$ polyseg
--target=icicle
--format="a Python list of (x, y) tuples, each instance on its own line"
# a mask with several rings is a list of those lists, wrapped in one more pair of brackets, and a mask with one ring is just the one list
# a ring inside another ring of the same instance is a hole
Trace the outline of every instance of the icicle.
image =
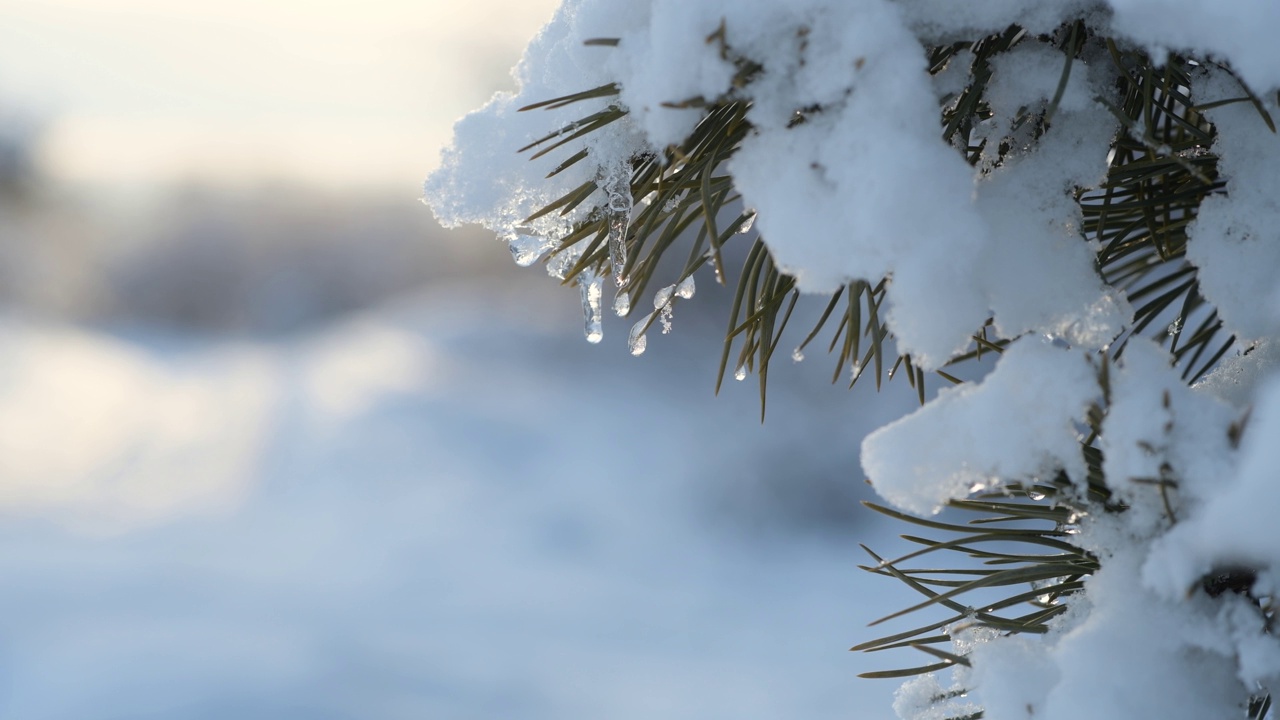
[(555, 241), (525, 234), (518, 234), (508, 240), (508, 244), (514, 260), (518, 266), (527, 267), (535, 263), (549, 250), (554, 246)]
[(629, 293), (621, 290), (615, 297), (613, 308), (615, 313), (619, 317), (626, 317), (631, 312), (631, 305)]
[(608, 232), (608, 251), (615, 284), (620, 287), (624, 285), (628, 279), (624, 273), (627, 261), (626, 239), (632, 210), (632, 199), (628, 179), (621, 173), (616, 173), (607, 180), (605, 186), (608, 196), (607, 212)]
[(585, 332), (587, 341), (591, 343), (598, 343), (603, 339), (602, 315), (603, 277), (590, 270), (585, 270), (578, 276), (578, 282), (580, 289), (585, 321)]
[(646, 327), (650, 316), (647, 316), (634, 324), (630, 331), (628, 342), (630, 353), (634, 356), (638, 356), (644, 353), (647, 347)]
[(696, 289), (694, 278), (690, 275), (676, 286), (675, 295), (683, 299), (690, 299), (694, 296)]

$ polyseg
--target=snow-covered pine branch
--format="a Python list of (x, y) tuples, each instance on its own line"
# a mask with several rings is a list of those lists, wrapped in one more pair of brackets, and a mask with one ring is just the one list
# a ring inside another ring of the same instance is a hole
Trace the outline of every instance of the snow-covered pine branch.
[[(427, 199), (444, 224), (482, 223), (505, 239), (521, 265), (544, 260), (551, 275), (579, 283), (589, 341), (601, 340), (608, 285), (616, 313), (626, 317), (652, 283), (655, 309), (634, 324), (628, 346), (638, 355), (654, 323), (669, 330), (674, 303), (692, 297), (695, 273), (739, 286), (722, 369), (765, 371), (800, 294), (826, 296), (824, 320), (837, 327), (840, 367), (857, 374), (895, 352), (922, 393), (926, 370), (957, 382), (944, 368), (980, 352), (1003, 353), (986, 379), (951, 389), (865, 440), (862, 466), (886, 501), (907, 512), (930, 514), (949, 504), (1040, 525), (1026, 531), (972, 535), (941, 547), (989, 560), (973, 543), (1004, 541), (1042, 548), (1003, 555), (1007, 572), (959, 583), (877, 559), (870, 569), (898, 577), (926, 595), (921, 609), (949, 608), (954, 618), (922, 628), (940, 636), (918, 642), (932, 668), (952, 668), (948, 686), (933, 672), (907, 682), (896, 706), (903, 718), (1186, 718), (1264, 716), (1280, 676), (1280, 643), (1270, 630), (1279, 556), (1280, 380), (1273, 378), (1280, 316), (1280, 143), (1273, 120), (1280, 97), (1280, 5), (1268, 0), (1091, 0), (954, 2), (939, 0), (566, 0), (518, 66), (519, 93), (501, 95), (457, 124), (455, 142), (426, 186)], [(689, 256), (677, 277), (656, 278), (659, 257), (680, 246)], [(729, 243), (751, 244), (741, 275), (731, 278), (721, 251)], [(990, 604), (966, 605), (971, 590), (1018, 585)], [(966, 531), (928, 520), (934, 531)]]

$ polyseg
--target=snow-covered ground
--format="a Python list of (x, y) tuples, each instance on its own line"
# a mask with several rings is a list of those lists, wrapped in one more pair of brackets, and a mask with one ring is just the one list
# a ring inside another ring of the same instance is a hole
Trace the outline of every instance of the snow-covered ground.
[[(816, 359), (774, 376), (768, 422), (761, 428), (751, 380), (712, 397), (714, 346), (721, 321), (677, 314), (675, 336), (655, 338), (645, 358), (628, 358), (618, 327), (601, 347), (582, 342), (573, 294), (523, 273), (504, 288), (440, 288), (287, 340), (220, 342), (137, 332), (115, 334), (10, 317), (0, 336), (0, 718), (200, 718), (806, 718), (889, 717), (893, 681), (858, 680), (857, 673), (886, 663), (846, 651), (875, 631), (862, 627), (903, 597), (895, 584), (860, 572), (858, 542), (882, 531), (854, 507), (858, 495), (857, 440), (896, 409), (825, 385), (826, 363)], [(893, 382), (890, 395), (905, 404), (906, 387)]]

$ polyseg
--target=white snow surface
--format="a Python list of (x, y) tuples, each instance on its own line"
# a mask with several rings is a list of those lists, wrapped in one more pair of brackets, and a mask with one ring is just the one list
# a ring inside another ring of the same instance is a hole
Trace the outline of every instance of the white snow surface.
[(1280, 436), (1280, 383), (1273, 377), (1261, 391), (1257, 403), (1248, 419), (1248, 430), (1242, 440), (1238, 470), (1223, 474), (1221, 482), (1213, 494), (1203, 498), (1204, 508), (1187, 521), (1177, 525), (1161, 538), (1144, 568), (1144, 578), (1153, 587), (1169, 596), (1177, 597), (1208, 571), (1225, 567), (1247, 567), (1264, 573), (1262, 595), (1275, 592), (1274, 580), (1280, 567), (1280, 525), (1270, 519), (1273, 510), (1280, 506), (1280, 490), (1275, 470), (1280, 459), (1280, 448), (1275, 439)]
[(1274, 42), (1275, 32), (1280, 31), (1280, 4), (1269, 0), (1107, 0), (1113, 12), (1113, 28), (1143, 45), (1156, 56), (1172, 51), (1188, 51), (1228, 62), (1258, 96), (1272, 95), (1280, 86), (1280, 47)]
[[(1247, 339), (1273, 338), (1280, 330), (1280, 280), (1275, 273), (1256, 272), (1255, 267), (1280, 267), (1280, 198), (1274, 190), (1275, 169), (1280, 161), (1280, 136), (1258, 129), (1259, 113), (1249, 102), (1237, 102), (1206, 111), (1220, 132), (1215, 148), (1220, 155), (1220, 169), (1227, 181), (1227, 193), (1206, 198), (1193, 225), (1189, 228), (1188, 259), (1197, 266), (1203, 294), (1217, 307), (1226, 325)], [(1221, 70), (1209, 73), (1200, 84), (1204, 103), (1239, 97), (1242, 92), (1239, 82)], [(1274, 116), (1280, 117), (1273, 95), (1265, 104)]]
[[(1125, 522), (1131, 531), (1146, 537), (1169, 523), (1169, 509), (1174, 509), (1174, 518), (1196, 511), (1201, 502), (1224, 491), (1224, 477), (1232, 473), (1235, 457), (1226, 429), (1241, 418), (1241, 411), (1205, 392), (1190, 389), (1171, 366), (1169, 354), (1148, 340), (1134, 340), (1127, 345), (1120, 367), (1112, 371), (1112, 400), (1104, 425), (1100, 446), (1104, 454), (1104, 472), (1110, 488), (1130, 507)], [(1171, 482), (1177, 488), (1161, 490), (1160, 482)]]
[(943, 390), (937, 398), (910, 415), (875, 431), (864, 440), (862, 452), (863, 469), (880, 495), (901, 508), (921, 514), (937, 513), (949, 499), (963, 497), (974, 491), (998, 489), (1003, 479), (1049, 476), (1063, 468), (1073, 477), (1082, 477), (1084, 469), (1075, 423), (1100, 392), (1094, 369), (1083, 352), (1056, 347), (1041, 338), (1031, 337), (1019, 341), (1007, 350), (985, 381)]

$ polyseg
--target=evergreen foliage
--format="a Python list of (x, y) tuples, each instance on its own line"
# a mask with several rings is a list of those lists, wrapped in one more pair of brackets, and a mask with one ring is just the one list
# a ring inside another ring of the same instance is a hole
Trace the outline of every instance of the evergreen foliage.
[[(1209, 65), (1230, 73), (1230, 67), (1212, 58), (1173, 54), (1158, 58), (1123, 38), (1107, 36), (1083, 17), (1036, 37), (1019, 26), (926, 49), (930, 74), (960, 70), (966, 77), (961, 91), (942, 97), (937, 117), (940, 136), (979, 173), (988, 173), (1053, 131), (1058, 103), (1079, 60), (1109, 64), (1115, 78), (1114, 95), (1093, 99), (1116, 123), (1103, 183), (1073, 190), (1084, 221), (1077, 238), (1091, 249), (1099, 277), (1134, 304), (1133, 326), (1098, 354), (1095, 366), (1103, 396), (1091, 409), (1080, 449), (1088, 477), (1006, 478), (998, 490), (949, 503), (955, 510), (978, 515), (966, 523), (922, 519), (872, 503), (868, 507), (919, 529), (902, 536), (921, 549), (889, 560), (864, 547), (873, 561), (863, 569), (901, 581), (924, 599), (876, 623), (919, 611), (941, 611), (916, 627), (855, 645), (854, 650), (878, 652), (910, 648), (925, 655), (923, 663), (871, 673), (867, 677), (896, 678), (970, 664), (966, 654), (948, 649), (957, 629), (984, 628), (1003, 634), (1044, 633), (1105, 560), (1070, 541), (1082, 517), (1105, 514), (1123, 516), (1130, 508), (1115, 496), (1105, 472), (1099, 436), (1110, 407), (1109, 372), (1132, 338), (1148, 336), (1171, 352), (1183, 379), (1191, 384), (1214, 368), (1237, 341), (1200, 289), (1199, 269), (1187, 260), (1187, 232), (1205, 199), (1226, 192), (1215, 147), (1219, 133), (1203, 112), (1229, 102), (1252, 105), (1260, 125), (1276, 132), (1266, 104), (1241, 81), (1236, 98), (1200, 105), (1196, 87)], [(696, 128), (681, 144), (630, 158), (629, 197), (638, 209), (619, 247), (610, 245), (610, 215), (604, 203), (560, 240), (557, 251), (588, 241), (563, 281), (570, 283), (586, 272), (607, 276), (620, 265), (621, 291), (637, 297), (655, 281), (661, 259), (671, 251), (685, 258), (676, 284), (710, 263), (719, 282), (735, 286), (718, 374), (755, 372), (763, 415), (769, 371), (798, 303), (804, 302), (795, 278), (777, 264), (751, 223), (754, 211), (740, 208), (728, 164), (751, 129), (747, 89), (763, 68), (736, 53), (723, 25), (704, 40), (737, 68), (730, 91), (719, 97), (687, 97), (671, 105), (702, 112)], [(797, 353), (820, 341), (836, 359), (832, 381), (855, 383), (870, 371), (876, 385), (900, 372), (926, 402), (926, 373), (908, 355), (896, 356), (883, 312), (887, 278), (853, 280), (818, 302), (823, 309), (816, 324), (797, 333)], [(978, 129), (993, 114), (985, 95), (998, 57), (1029, 41), (1051, 46), (1061, 54), (1062, 74), (1047, 106), (1022, 109), (1004, 138), (989, 138)], [(534, 156), (557, 152), (569, 154), (549, 177), (588, 159), (589, 152), (572, 144), (627, 115), (615, 83), (527, 106), (523, 111), (605, 102), (523, 149)], [(1001, 352), (1018, 338), (996, 335), (990, 322), (974, 329), (970, 348), (952, 359), (948, 367)], [(1229, 569), (1202, 581), (1206, 593), (1238, 592), (1248, 597), (1271, 622), (1269, 600), (1250, 596), (1251, 575)], [(605, 178), (580, 185), (534, 213), (527, 221), (599, 201)], [(1169, 525), (1177, 522), (1173, 469), (1166, 477), (1139, 478), (1161, 494)], [(725, 267), (723, 249), (732, 244), (748, 245), (745, 262), (739, 270)], [(1261, 719), (1270, 711), (1269, 694), (1251, 699), (1246, 716)], [(825, 111), (817, 105), (797, 110), (790, 123), (797, 127)], [(961, 556), (962, 563), (915, 564), (941, 555)], [(959, 384), (956, 372), (935, 370), (946, 383)], [(616, 37), (588, 42), (615, 47)]]

